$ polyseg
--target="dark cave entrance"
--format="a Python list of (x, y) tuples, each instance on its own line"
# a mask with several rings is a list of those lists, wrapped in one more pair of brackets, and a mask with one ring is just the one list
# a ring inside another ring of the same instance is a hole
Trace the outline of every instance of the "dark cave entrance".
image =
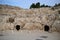
[(49, 31), (49, 26), (47, 25), (44, 26), (44, 31)]
[(16, 25), (16, 30), (19, 31), (20, 29), (20, 25)]

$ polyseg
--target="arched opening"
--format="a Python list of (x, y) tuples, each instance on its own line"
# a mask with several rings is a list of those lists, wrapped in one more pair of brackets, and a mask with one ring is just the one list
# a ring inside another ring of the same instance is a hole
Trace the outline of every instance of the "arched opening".
[(44, 26), (44, 31), (49, 31), (49, 26), (47, 25)]
[(20, 25), (16, 25), (16, 30), (19, 31), (20, 29)]

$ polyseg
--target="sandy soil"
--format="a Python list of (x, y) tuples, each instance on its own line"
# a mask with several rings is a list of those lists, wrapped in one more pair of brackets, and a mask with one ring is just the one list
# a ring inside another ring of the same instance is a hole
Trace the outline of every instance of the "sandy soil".
[(29, 31), (27, 30), (15, 31), (11, 31), (13, 30), (9, 31), (5, 31), (1, 32), (0, 30), (0, 40), (60, 40), (60, 33), (55, 32), (51, 33), (47, 32), (43, 32), (38, 30), (31, 31), (33, 30)]

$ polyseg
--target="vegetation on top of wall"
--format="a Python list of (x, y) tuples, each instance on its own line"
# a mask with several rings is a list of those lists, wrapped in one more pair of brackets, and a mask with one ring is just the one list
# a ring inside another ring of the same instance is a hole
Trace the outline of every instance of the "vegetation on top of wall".
[[(34, 3), (31, 4), (30, 9), (33, 8), (37, 8), (46, 7), (56, 7), (60, 6), (60, 3), (53, 5), (55, 6), (44, 5), (46, 4), (40, 5), (40, 3), (38, 1), (36, 4)], [(53, 9), (54, 8), (52, 8), (52, 9)]]

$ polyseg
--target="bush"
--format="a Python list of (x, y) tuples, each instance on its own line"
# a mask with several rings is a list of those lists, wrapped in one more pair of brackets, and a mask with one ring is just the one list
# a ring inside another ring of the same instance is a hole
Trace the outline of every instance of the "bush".
[(32, 8), (36, 8), (35, 4), (34, 3), (30, 6), (30, 10)]
[(3, 8), (1, 7), (0, 7), (1, 10)]
[(60, 15), (60, 10), (58, 12)]
[(52, 7), (44, 4), (42, 5), (41, 6), (39, 2), (35, 3), (37, 4), (33, 3), (32, 4), (30, 7), (31, 10), (31, 8), (35, 8), (46, 7)]
[(55, 8), (53, 7), (50, 9), (55, 10)]
[(33, 8), (40, 8), (40, 3), (38, 2), (39, 3), (34, 4), (36, 3), (32, 3), (32, 6), (31, 4), (30, 9)]
[(38, 3), (40, 2), (36, 3), (36, 8), (40, 8), (40, 3)]
[(9, 18), (9, 22), (12, 23), (14, 22), (14, 19), (13, 18)]

